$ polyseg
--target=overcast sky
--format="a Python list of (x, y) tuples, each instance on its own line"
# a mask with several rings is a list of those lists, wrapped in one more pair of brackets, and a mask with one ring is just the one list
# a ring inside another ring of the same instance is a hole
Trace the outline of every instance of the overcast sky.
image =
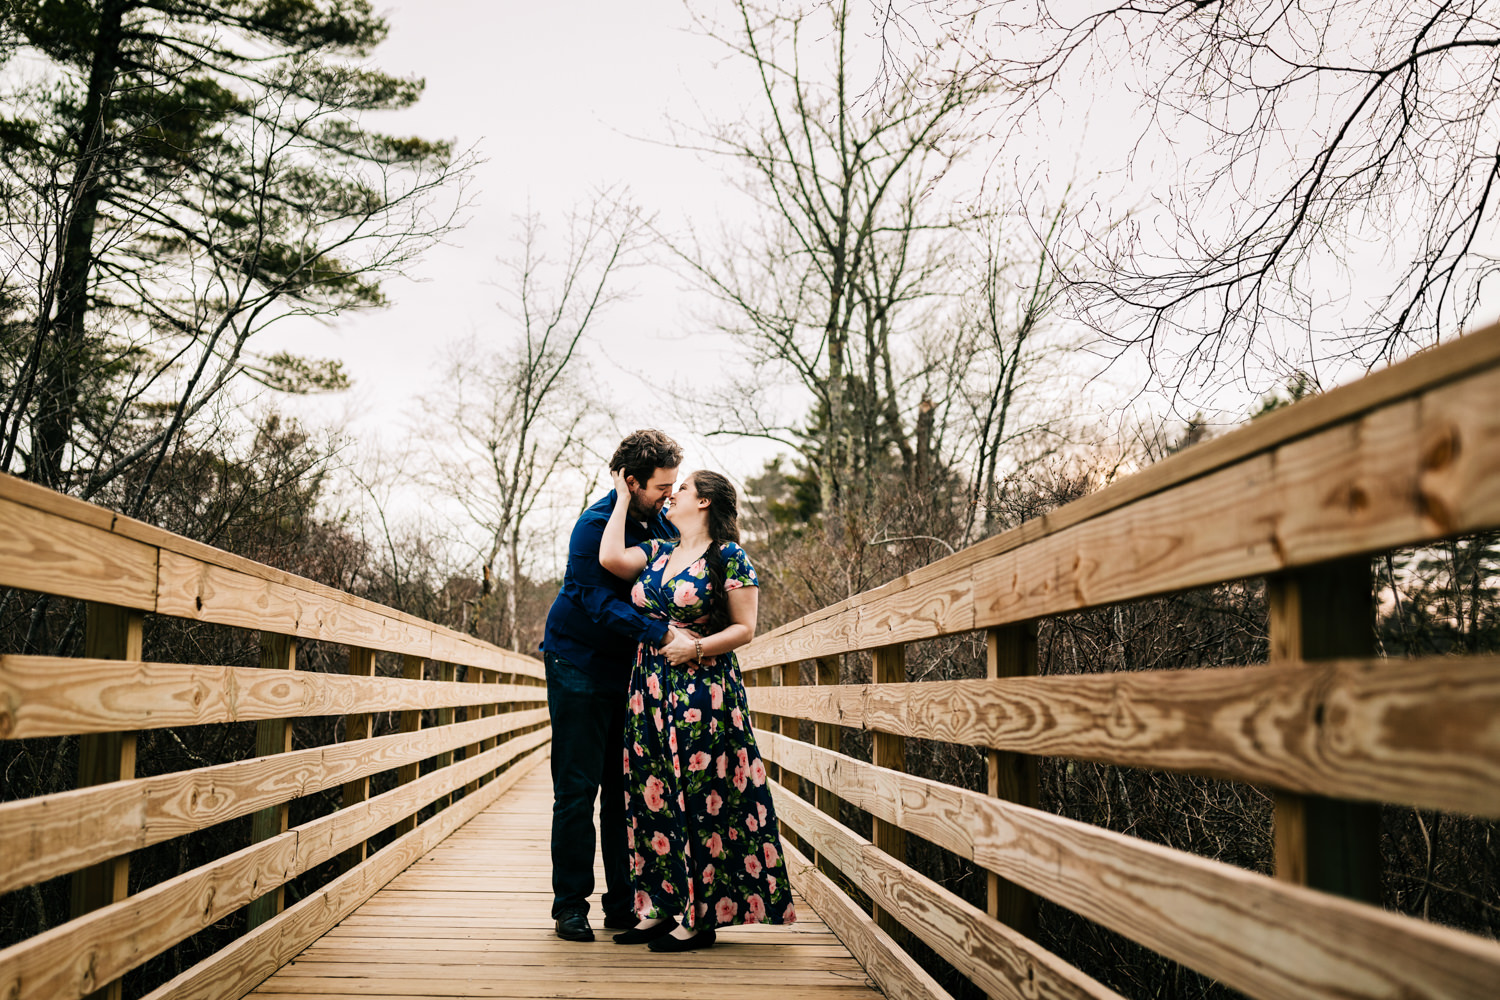
[[(298, 320), (273, 327), (257, 347), (342, 359), (355, 385), (351, 393), (288, 405), (318, 420), (345, 420), (355, 459), (381, 442), (395, 446), (404, 435), (419, 394), (440, 389), (436, 365), (446, 345), (473, 334), (492, 339), (507, 337), (497, 259), (513, 253), (518, 216), (530, 210), (560, 227), (568, 210), (602, 187), (623, 186), (669, 230), (692, 221), (702, 230), (746, 213), (724, 165), (668, 145), (673, 120), (692, 126), (760, 114), (754, 79), (720, 44), (692, 31), (682, 0), (590, 0), (552, 4), (510, 0), (377, 0), (391, 27), (372, 62), (387, 72), (426, 78), (426, 96), (410, 112), (368, 119), (366, 125), (393, 133), (452, 139), (486, 158), (474, 176), (468, 225), (401, 277), (386, 282), (391, 307), (320, 322)], [(672, 394), (696, 393), (732, 406), (736, 356), (728, 343), (709, 332), (708, 305), (663, 267), (637, 267), (622, 277), (633, 296), (601, 317), (588, 350), (601, 395), (623, 430), (659, 425), (687, 445), (686, 469), (713, 466), (742, 481), (778, 449), (763, 442), (707, 441), (679, 417), (684, 407)], [(1107, 208), (1141, 199), (1158, 180), (1149, 169), (1129, 182), (1114, 161), (1128, 145), (1130, 88), (1121, 86), (1082, 92), (1075, 104), (1036, 123), (1029, 143), (1005, 148), (1005, 160), (980, 156), (988, 177), (1028, 175)], [(1225, 422), (1243, 419), (1248, 399), (1239, 396), (1224, 406)], [(1127, 363), (1107, 375), (1121, 385), (1139, 381)], [(1497, 308), (1489, 303), (1478, 319), (1491, 319)]]
[[(372, 61), (387, 72), (426, 78), (426, 96), (409, 112), (368, 120), (372, 128), (472, 144), (487, 161), (474, 175), (469, 224), (402, 277), (386, 283), (389, 309), (345, 315), (330, 322), (291, 321), (272, 328), (260, 347), (342, 359), (356, 387), (352, 392), (303, 406), (312, 416), (345, 416), (358, 444), (400, 435), (418, 393), (437, 387), (434, 362), (445, 344), (475, 332), (484, 338), (504, 335), (498, 259), (513, 253), (518, 216), (530, 210), (561, 228), (567, 211), (597, 189), (624, 184), (639, 204), (670, 226), (735, 210), (722, 168), (664, 143), (672, 119), (694, 123), (735, 113), (746, 101), (744, 69), (723, 59), (722, 46), (690, 31), (681, 0), (593, 0), (562, 4), (474, 0), (409, 0), (381, 5), (391, 33)], [(692, 442), (688, 465), (728, 465), (737, 478), (752, 472), (772, 450), (764, 445), (707, 445), (676, 417), (663, 372), (688, 333), (702, 328), (703, 305), (663, 268), (640, 267), (622, 273), (620, 288), (632, 290), (630, 300), (613, 305), (598, 324), (589, 354), (602, 391), (624, 430), (655, 424)], [(708, 334), (694, 340), (714, 360), (726, 359), (725, 345)]]

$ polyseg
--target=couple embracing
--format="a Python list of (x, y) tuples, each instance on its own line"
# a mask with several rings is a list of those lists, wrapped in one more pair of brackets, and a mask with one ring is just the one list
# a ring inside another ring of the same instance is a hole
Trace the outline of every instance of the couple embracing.
[(549, 613), (543, 645), (553, 737), (554, 802), (551, 847), (556, 935), (570, 941), (594, 940), (587, 914), (594, 885), (594, 801), (600, 796), (600, 843), (605, 873), (604, 927), (618, 930), (616, 944), (645, 944), (654, 951), (685, 951), (713, 945), (717, 926), (795, 921), (764, 764), (757, 751), (734, 650), (754, 637), (759, 586), (754, 568), (738, 541), (736, 489), (721, 474), (699, 470), (676, 484), (682, 450), (661, 431), (643, 430), (626, 437), (609, 462), (615, 490), (585, 510), (573, 529), (563, 586)]

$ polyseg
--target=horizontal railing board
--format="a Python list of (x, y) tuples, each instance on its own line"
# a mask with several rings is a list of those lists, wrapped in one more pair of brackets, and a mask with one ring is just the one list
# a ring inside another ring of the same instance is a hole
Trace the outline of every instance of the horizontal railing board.
[(10, 1000), (77, 1000), (271, 890), (477, 777), (551, 737), (548, 729), (510, 741), (473, 758), (241, 850), (0, 951), (0, 995)]
[(0, 496), (0, 586), (55, 594), (139, 609), (152, 609), (156, 603), (157, 550), (132, 540), (115, 536), (93, 524), (81, 524), (56, 518)]
[(143, 1000), (238, 1000), (286, 964), (402, 872), (489, 805), (548, 755), (550, 747), (543, 747), (518, 760), (502, 775), (373, 855), (370, 859), (319, 889), (267, 922), (152, 991)]
[(0, 656), (0, 737), (9, 739), (149, 729), (232, 722), (545, 701), (546, 689), (541, 685), (460, 683), (272, 669), (30, 656)]
[(990, 996), (1015, 1000), (1030, 1000), (1035, 997), (1121, 999), (1117, 993), (908, 866), (890, 857), (865, 839), (774, 782), (769, 782), (773, 790), (778, 818), (871, 897), (872, 901)]
[(1249, 995), (1264, 998), (1424, 997), (1487, 1000), (1500, 980), (1500, 944), (988, 796), (879, 767), (771, 732), (757, 735), (768, 759), (834, 792), (852, 804), (955, 853), (1077, 913)]
[(951, 1000), (951, 996), (866, 913), (794, 847), (783, 840), (781, 848), (790, 882), (856, 959), (884, 995), (892, 1000)]
[[(539, 661), (410, 615), (203, 544), (0, 473), (0, 584), (222, 624), (275, 631), (271, 622), (292, 622), (296, 628), (282, 634), (355, 645), (538, 678), (544, 677)], [(245, 607), (228, 606), (237, 594), (253, 602)], [(264, 614), (256, 614), (257, 601), (266, 601)]]
[(548, 710), (540, 708), (492, 716), (456, 725), (311, 748), (167, 774), (100, 785), (0, 804), (0, 854), (7, 862), (0, 870), (0, 892), (7, 892), (154, 844), (353, 780), (548, 720)]
[(1500, 526), (1500, 376), (1493, 367), (1301, 438), (974, 563), (967, 563), (915, 586), (863, 595), (859, 604), (805, 626), (770, 633), (746, 647), (739, 657), (745, 670), (1012, 623), (1420, 543)]
[(862, 685), (747, 687), (751, 710), (866, 730), (1009, 751), (1192, 773), (1324, 796), (1374, 801), (1500, 818), (1500, 656), (1467, 658), (1312, 662), (1269, 666)]
[(800, 632), (853, 610), (947, 578), (962, 578), (963, 570), (1161, 492), (1402, 399), (1444, 387), (1450, 383), (1500, 365), (1500, 323), (1425, 351), (1359, 380), (1303, 400), (1259, 418), (1224, 435), (1183, 450), (1109, 486), (881, 586), (813, 612), (766, 634), (739, 654), (746, 670), (792, 660), (770, 651), (783, 637)]
[(348, 603), (340, 592), (304, 581), (280, 582), (162, 549), (156, 612), (183, 618), (409, 655), (540, 678), (543, 674), (541, 663), (533, 659), (477, 641), (368, 602)]

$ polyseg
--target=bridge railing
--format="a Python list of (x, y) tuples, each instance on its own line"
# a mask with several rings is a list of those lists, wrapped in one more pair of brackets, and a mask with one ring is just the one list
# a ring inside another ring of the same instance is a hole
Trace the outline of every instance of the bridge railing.
[[(79, 788), (0, 803), (0, 894), (71, 874), (72, 919), (0, 951), (0, 996), (13, 1000), (119, 997), (120, 976), (247, 906), (249, 932), (153, 991), (151, 998), (236, 997), (245, 994), (507, 788), (549, 751), (544, 681), (539, 661), (0, 474), (0, 586), (87, 602), (84, 657), (0, 656), (0, 739), (78, 737)], [(143, 730), (254, 722), (257, 757), (137, 778), (135, 734)], [(260, 667), (142, 662), (143, 629), (150, 614), (258, 631)], [(129, 893), (129, 852), (247, 816), (252, 817), (249, 843), (227, 845), (217, 860)], [(311, 640), (348, 647), (348, 675), (296, 670), (298, 642)], [(292, 727), (326, 717), (341, 718), (342, 742), (293, 750)], [(289, 827), (289, 804), (305, 795), (341, 789), (342, 809)], [(282, 887), (311, 869), (337, 859), (342, 873), (286, 908)], [(399, 712), (399, 732), (374, 736), (374, 718)], [(376, 676), (376, 653), (399, 660), (401, 676)], [(395, 771), (392, 789), (372, 795), (371, 778)]]
[[(946, 995), (892, 939), (912, 934), (992, 997), (1096, 997), (1117, 995), (1034, 941), (1035, 898), (1039, 896), (1253, 997), (1494, 997), (1500, 986), (1500, 943), (1384, 910), (1379, 902), (1379, 802), (1500, 819), (1500, 656), (1378, 659), (1374, 649), (1371, 555), (1500, 527), (1500, 326), (1449, 343), (1359, 381), (1285, 408), (1001, 535), (760, 637), (741, 654), (753, 710), (763, 714), (761, 749), (783, 774), (777, 800), (782, 827), (873, 902), (873, 920), (793, 847), (788, 853), (796, 878), (891, 996)], [(1270, 790), (1274, 806), (1274, 878), (1037, 809), (1037, 757), (1066, 758), (1248, 782)], [(1259, 666), (1036, 676), (1036, 624), (1040, 618), (1254, 577), (1266, 580), (1271, 661)], [(982, 630), (989, 647), (986, 679), (906, 682), (906, 644)], [(988, 795), (904, 773), (904, 741), (910, 737), (987, 749)], [(908, 832), (988, 871), (987, 908), (972, 905), (904, 863)], [(837, 752), (844, 728), (872, 732), (870, 763)], [(871, 840), (838, 823), (840, 798), (873, 816)], [(847, 653), (869, 652), (874, 683), (848, 684)], [(803, 721), (813, 723), (813, 742), (798, 740)]]

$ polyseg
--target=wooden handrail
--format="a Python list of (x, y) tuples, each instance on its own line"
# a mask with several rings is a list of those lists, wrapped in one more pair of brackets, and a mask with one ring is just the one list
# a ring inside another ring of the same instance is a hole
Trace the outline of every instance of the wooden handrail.
[[(250, 934), (161, 988), (156, 996), (241, 995), (287, 958), (288, 943), (320, 934), (443, 835), (474, 814), (548, 754), (551, 736), (539, 661), (0, 474), (0, 585), (89, 601), (90, 656), (0, 656), (0, 739), (80, 737), (102, 747), (134, 748), (134, 732), (211, 724), (258, 722), (258, 756), (137, 779), (127, 751), (88, 772), (75, 790), (0, 803), (0, 893), (74, 872), (75, 919), (0, 950), (0, 994), (17, 999), (117, 996), (120, 976), (241, 907), (253, 903)], [(139, 636), (142, 615), (162, 615), (255, 630), (261, 635), (262, 667), (142, 662)], [(253, 813), (257, 820), (250, 845), (131, 895), (123, 878), (130, 852)], [(351, 651), (349, 675), (292, 670), (298, 639), (340, 643)], [(347, 742), (293, 750), (286, 732), (269, 724), (344, 716)], [(291, 909), (281, 913), (280, 886), (341, 855), (352, 869)], [(286, 829), (289, 802), (343, 786), (345, 807)], [(404, 677), (374, 677), (377, 651), (401, 654)], [(375, 737), (372, 722), (384, 713), (403, 713), (407, 731)], [(371, 796), (370, 777), (399, 770), (396, 788)], [(397, 839), (362, 862), (369, 840), (390, 829)], [(422, 729), (409, 714), (435, 710), (446, 724)], [(421, 681), (423, 662), (431, 660), (450, 681)], [(468, 683), (451, 682), (455, 665), (463, 665)], [(223, 974), (225, 955), (233, 955), (234, 974)], [(470, 748), (456, 764), (454, 750)]]
[(95, 601), (176, 617), (408, 655), (538, 679), (544, 677), (540, 662), (401, 612), (231, 554), (0, 473), (0, 585)]
[[(1114, 995), (1026, 938), (1029, 891), (1239, 990), (1256, 997), (1489, 997), (1500, 980), (1500, 943), (1382, 910), (1366, 865), (1378, 847), (1377, 802), (1500, 819), (1500, 657), (1372, 658), (1369, 556), (1500, 527), (1500, 332), (1499, 324), (1265, 417), (1016, 529), (762, 635), (740, 653), (743, 670), (784, 677), (815, 660), (820, 684), (748, 687), (749, 708), (772, 719), (759, 733), (765, 759), (802, 793), (779, 789), (778, 812), (786, 829), (844, 884), (858, 886), (881, 917), (921, 940), (991, 996), (1021, 996), (1021, 988), (1071, 997)], [(1276, 802), (1275, 878), (1052, 815), (1020, 803), (907, 774), (892, 738), (970, 745), (1008, 754), (1068, 758), (1256, 783)], [(1259, 576), (1272, 581), (1272, 663), (1258, 666), (1031, 676), (1020, 661), (983, 679), (905, 683), (888, 652), (915, 642), (989, 629), (991, 645), (1053, 615)], [(988, 870), (994, 914), (999, 879), (1013, 887), (1008, 926), (904, 865), (896, 830), (912, 834)], [(873, 763), (837, 752), (844, 727), (874, 733)], [(840, 684), (840, 657), (869, 651), (874, 683)], [(838, 800), (870, 815), (874, 843), (838, 823)], [(781, 720), (814, 722), (816, 743), (801, 742)], [(1358, 848), (1358, 863), (1337, 855)]]

